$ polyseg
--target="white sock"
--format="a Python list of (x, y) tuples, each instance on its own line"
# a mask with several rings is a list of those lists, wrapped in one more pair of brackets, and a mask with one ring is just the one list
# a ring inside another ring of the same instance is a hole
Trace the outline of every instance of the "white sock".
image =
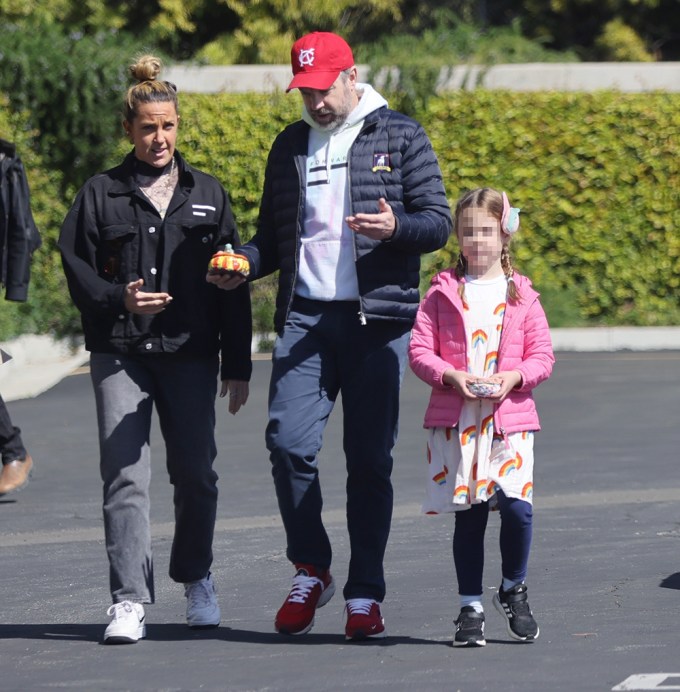
[(464, 607), (469, 606), (473, 607), (476, 612), (483, 613), (484, 611), (482, 604), (482, 594), (478, 595), (460, 595), (460, 603), (461, 609)]

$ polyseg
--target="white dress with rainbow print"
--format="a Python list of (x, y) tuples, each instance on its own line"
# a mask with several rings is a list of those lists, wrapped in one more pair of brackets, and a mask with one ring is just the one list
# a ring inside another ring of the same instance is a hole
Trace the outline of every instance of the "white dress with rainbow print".
[[(465, 401), (457, 428), (430, 428), (427, 447), (428, 465), (428, 477), (423, 512), (434, 514), (468, 509), (473, 504), (488, 501), (495, 505), (495, 490), (501, 488), (506, 496), (532, 502), (533, 480), (533, 432), (514, 433), (507, 436), (508, 447), (500, 436), (494, 436), (493, 429), (494, 404), (487, 400)], [(485, 281), (466, 278), (464, 315), (468, 357), (468, 372), (480, 377), (487, 377), (497, 372), (497, 354), (500, 341), (507, 291), (507, 279), (502, 276), (497, 279)]]

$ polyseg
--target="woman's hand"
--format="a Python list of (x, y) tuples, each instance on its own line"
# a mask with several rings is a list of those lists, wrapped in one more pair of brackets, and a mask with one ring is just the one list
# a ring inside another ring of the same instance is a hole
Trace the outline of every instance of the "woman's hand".
[(163, 311), (172, 300), (172, 296), (167, 293), (155, 293), (145, 292), (141, 290), (144, 283), (143, 278), (138, 280), (128, 283), (125, 289), (124, 300), (125, 308), (131, 313), (143, 315), (150, 315), (157, 314)]

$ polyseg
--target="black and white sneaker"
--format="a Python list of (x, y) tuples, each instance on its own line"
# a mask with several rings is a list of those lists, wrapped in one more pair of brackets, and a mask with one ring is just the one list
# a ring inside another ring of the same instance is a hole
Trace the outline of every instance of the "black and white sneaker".
[(466, 606), (462, 608), (458, 617), (455, 621), (456, 629), (453, 641), (453, 647), (479, 647), (487, 645), (484, 637), (485, 617), (483, 612), (477, 612), (472, 606)]
[(493, 604), (498, 611), (506, 620), (508, 634), (514, 639), (522, 641), (533, 641), (539, 637), (539, 628), (534, 618), (528, 602), (527, 587), (524, 583), (519, 583), (506, 592), (500, 586), (498, 592), (493, 598)]

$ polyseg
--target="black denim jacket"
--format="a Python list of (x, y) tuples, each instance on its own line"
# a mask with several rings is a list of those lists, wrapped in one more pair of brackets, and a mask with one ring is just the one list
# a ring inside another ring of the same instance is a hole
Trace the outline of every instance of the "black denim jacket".
[(41, 238), (31, 213), (29, 189), (23, 164), (16, 154), (15, 145), (0, 138), (0, 281), (6, 288), (6, 300), (27, 301), (31, 262), (33, 253), (41, 244)]
[[(91, 351), (135, 354), (174, 353), (201, 356), (222, 353), (221, 378), (248, 380), (252, 371), (250, 355), (252, 332), (250, 298), (247, 286), (231, 291), (223, 291), (204, 281), (210, 257), (221, 246), (229, 242), (236, 248), (239, 240), (227, 193), (215, 178), (193, 168), (175, 152), (180, 177), (164, 219), (134, 183), (135, 159), (131, 152), (118, 167), (90, 178), (79, 192), (63, 224), (58, 244), (72, 299), (80, 311), (87, 348)], [(174, 299), (161, 314), (154, 315), (131, 314), (124, 308), (124, 292), (127, 284), (140, 278), (144, 280), (144, 290), (169, 293)]]

